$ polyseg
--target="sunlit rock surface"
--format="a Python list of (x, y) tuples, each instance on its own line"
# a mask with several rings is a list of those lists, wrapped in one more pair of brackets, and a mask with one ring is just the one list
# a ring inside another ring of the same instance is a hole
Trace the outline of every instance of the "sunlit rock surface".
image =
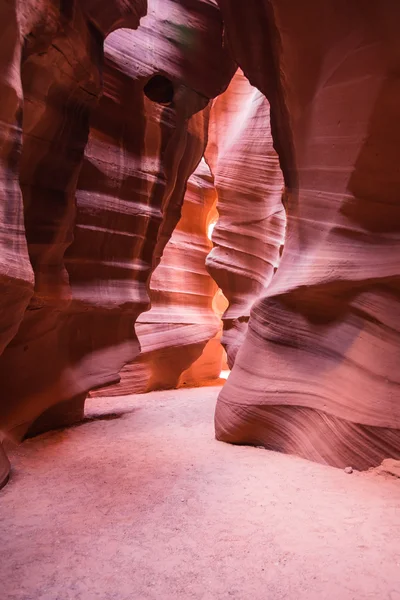
[[(119, 390), (137, 391), (197, 384), (217, 372), (222, 363), (218, 314), (223, 313), (223, 341), (232, 371), (216, 407), (216, 436), (224, 441), (262, 445), (340, 467), (366, 468), (400, 456), (400, 285), (400, 175), (398, 153), (400, 138), (400, 4), (390, 0), (337, 0), (293, 2), (289, 0), (109, 0), (26, 0), (9, 0), (0, 6), (1, 54), (0, 93), (0, 485), (8, 478), (9, 465), (3, 449), (9, 440), (81, 420), (86, 393), (120, 381)], [(214, 249), (206, 237), (212, 222)], [(220, 303), (224, 292), (229, 306)]]
[(0, 359), (0, 382), (3, 400), (0, 406), (0, 428), (3, 436), (19, 440), (40, 415), (31, 432), (80, 419), (87, 390), (118, 381), (121, 367), (134, 359), (140, 350), (134, 328), (138, 315), (149, 307), (148, 282), (179, 219), (187, 180), (203, 156), (206, 141), (205, 110), (209, 100), (224, 91), (235, 69), (222, 43), (222, 23), (217, 6), (205, 0), (189, 2), (149, 1), (148, 12), (134, 31), (146, 9), (145, 2), (94, 2), (64, 3), (62, 15), (48, 3), (35, 2), (35, 10), (42, 10), (40, 26), (28, 24), (23, 32), (28, 35), (21, 61), (20, 13), (10, 2), (4, 9), (9, 26), (3, 39), (7, 67), (2, 74), (7, 102), (2, 102), (2, 116), (4, 160), (1, 164), (5, 202), (1, 204), (4, 247), (0, 260), (4, 262), (4, 325), (1, 330), (5, 349)]
[(208, 270), (221, 288), (230, 304), (223, 316), (224, 327), (222, 340), (227, 352), (229, 367), (233, 365), (236, 354), (242, 343), (247, 329), (251, 306), (269, 285), (279, 262), (279, 257), (284, 239), (285, 214), (282, 202), (283, 177), (272, 141), (269, 104), (264, 95), (250, 84), (242, 72), (238, 69), (226, 92), (213, 101), (210, 118), (209, 140), (205, 155), (214, 177), (214, 181), (218, 196), (217, 208), (219, 215), (212, 237), (215, 246), (207, 259)]
[[(207, 234), (212, 209), (216, 202), (216, 194), (209, 169), (203, 159), (189, 180), (180, 220), (165, 248), (162, 258), (151, 279), (150, 290), (151, 310), (140, 315), (135, 328), (142, 350), (137, 360), (121, 369), (121, 383), (92, 392), (91, 396), (106, 395), (120, 395), (146, 392), (151, 390), (174, 388), (181, 384), (196, 384), (218, 378), (222, 365), (222, 347), (219, 341), (221, 322), (214, 310), (213, 303), (218, 287), (205, 269), (205, 260), (212, 246)], [(202, 117), (208, 124), (208, 110)]]
[(297, 4), (287, 0), (250, 0), (242, 3), (218, 0), (224, 17), (226, 38), (235, 58), (252, 84), (266, 95), (271, 105), (272, 129), (286, 183), (287, 234), (281, 264), (269, 287), (252, 308), (247, 336), (236, 357), (235, 366), (219, 398), (216, 413), (216, 434), (219, 439), (239, 443), (255, 443), (337, 466), (363, 468), (379, 464), (384, 457), (400, 457), (400, 376), (398, 367), (400, 352), (399, 254), (400, 244), (400, 171), (398, 167), (398, 149), (400, 142), (400, 40), (397, 26), (400, 21), (400, 4), (386, 0), (381, 3), (307, 0)]

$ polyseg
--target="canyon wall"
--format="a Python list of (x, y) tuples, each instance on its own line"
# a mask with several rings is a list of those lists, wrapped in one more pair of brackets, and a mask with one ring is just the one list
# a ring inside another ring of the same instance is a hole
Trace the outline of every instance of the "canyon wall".
[[(209, 168), (203, 160), (189, 182), (180, 221), (166, 247), (160, 264), (152, 276), (150, 290), (151, 310), (138, 318), (136, 329), (142, 351), (135, 361), (121, 369), (121, 384), (95, 391), (91, 395), (113, 395), (145, 392), (150, 390), (171, 388), (186, 384), (197, 385), (218, 377), (222, 367), (222, 350), (220, 346), (219, 320), (211, 307), (217, 291), (216, 281), (225, 295), (229, 304), (222, 317), (223, 327), (222, 343), (227, 351), (228, 363), (231, 367), (245, 334), (251, 306), (269, 284), (277, 268), (284, 237), (285, 214), (282, 202), (283, 178), (277, 154), (273, 147), (270, 125), (269, 105), (264, 95), (250, 84), (239, 69), (224, 93), (214, 100), (204, 116), (208, 135), (205, 157)], [(206, 237), (209, 224), (213, 224), (212, 231), (213, 247)], [(212, 278), (205, 271), (205, 261)]]
[[(202, 162), (190, 180), (180, 221), (165, 249), (161, 262), (152, 276), (150, 294), (152, 309), (138, 318), (136, 329), (142, 352), (134, 363), (125, 366), (121, 372), (121, 384), (95, 391), (90, 395), (103, 395), (147, 392), (154, 389), (172, 388), (190, 381), (192, 385), (218, 377), (222, 366), (222, 351), (220, 347), (219, 322), (212, 310), (212, 301), (217, 291), (216, 280), (229, 303), (222, 317), (223, 327), (222, 343), (226, 350), (230, 368), (245, 335), (251, 306), (269, 284), (277, 268), (284, 237), (285, 214), (282, 202), (283, 178), (277, 154), (273, 147), (270, 125), (269, 104), (264, 95), (250, 84), (239, 69), (224, 93), (214, 100), (204, 116), (208, 142), (205, 152), (206, 163)], [(207, 240), (207, 227), (212, 221), (214, 226), (212, 236), (214, 247)], [(195, 362), (190, 374), (183, 372)], [(200, 355), (210, 339), (202, 360)], [(205, 272), (205, 261), (212, 278)]]
[[(219, 397), (215, 417), (217, 439), (238, 443), (251, 443), (341, 467), (367, 468), (387, 457), (400, 458), (400, 382), (397, 369), (400, 352), (400, 217), (400, 175), (397, 154), (400, 138), (400, 41), (397, 29), (400, 5), (392, 1), (305, 0), (297, 5), (289, 0), (109, 0), (10, 0), (1, 4), (0, 216), (0, 486), (10, 469), (1, 442), (80, 420), (87, 391), (120, 382), (110, 393), (186, 385), (218, 371), (221, 352), (218, 348), (219, 323), (215, 313), (217, 284), (228, 298), (222, 338), (232, 372)], [(205, 236), (216, 200), (219, 215), (206, 265), (216, 284), (207, 276), (203, 262), (210, 245)], [(182, 218), (181, 208), (190, 176)], [(205, 156), (210, 172), (200, 160)]]
[(273, 147), (270, 123), (270, 113), (269, 104), (264, 95), (249, 83), (242, 71), (238, 70), (225, 93), (214, 100), (211, 108), (209, 134), (205, 156), (214, 178), (214, 183), (218, 196), (217, 208), (219, 215), (212, 236), (214, 247), (207, 259), (207, 268), (226, 296), (229, 305), (223, 316), (223, 331), (222, 342), (227, 352), (228, 364), (231, 369), (243, 340), (247, 329), (251, 306), (269, 285), (278, 265), (280, 253), (284, 239), (285, 213), (282, 202), (283, 178), (277, 154)]
[[(114, 0), (106, 4), (98, 0), (71, 1), (67, 3), (54, 0), (9, 0), (0, 6), (1, 56), (1, 70), (0, 91), (2, 101), (0, 111), (1, 143), (0, 166), (0, 283), (2, 292), (0, 296), (0, 354), (15, 334), (34, 291), (35, 279), (24, 222), (24, 205), (32, 205), (33, 191), (29, 189), (27, 201), (21, 192), (21, 185), (39, 187), (45, 175), (40, 173), (35, 183), (28, 181), (27, 162), (32, 158), (32, 172), (38, 163), (43, 164), (43, 155), (56, 136), (63, 138), (59, 145), (68, 157), (58, 158), (60, 164), (67, 158), (70, 164), (64, 166), (64, 172), (60, 173), (56, 156), (49, 158), (46, 167), (57, 169), (54, 174), (63, 177), (60, 186), (73, 182), (88, 132), (87, 116), (94, 103), (94, 97), (99, 93), (102, 46), (102, 37), (119, 26), (137, 27), (141, 16), (146, 12), (146, 0)], [(74, 152), (66, 146), (72, 146), (66, 134), (59, 131), (63, 110), (71, 120), (71, 136), (76, 135)], [(49, 120), (49, 133), (43, 131), (43, 120)], [(37, 248), (32, 263), (39, 259)], [(70, 95), (68, 99), (62, 97), (66, 91)], [(73, 116), (74, 107), (79, 116)], [(49, 229), (55, 225), (48, 224)]]
[[(57, 2), (33, 1), (2, 3), (0, 10), (2, 62), (0, 82), (1, 105), (0, 210), (0, 321), (0, 353), (6, 349), (23, 321), (36, 320), (45, 305), (57, 304), (65, 292), (67, 276), (62, 263), (62, 254), (70, 238), (73, 191), (88, 134), (88, 117), (100, 88), (101, 52), (101, 34), (95, 31), (88, 15), (84, 13), (82, 4), (71, 2), (69, 6)], [(20, 364), (0, 364), (0, 376), (2, 391), (0, 407), (0, 444), (7, 435), (7, 429), (26, 418), (12, 390), (14, 383), (30, 386), (26, 376), (25, 352), (29, 346), (29, 339), (20, 346)], [(1, 484), (9, 471), (4, 452), (0, 452)], [(32, 337), (40, 336), (40, 331), (32, 331)], [(37, 408), (39, 414), (43, 408), (40, 403)], [(130, 6), (137, 17), (136, 9)]]
[(400, 4), (387, 0), (377, 3), (359, 0), (350, 3), (345, 0), (307, 0), (296, 4), (288, 0), (249, 0), (243, 3), (218, 0), (225, 23), (225, 35), (233, 54), (251, 83), (266, 95), (271, 105), (272, 132), (286, 182), (287, 231), (282, 259), (271, 284), (253, 307), (245, 340), (238, 353), (232, 372), (219, 397), (215, 418), (217, 439), (238, 443), (251, 443), (341, 467), (365, 468), (378, 464), (384, 457), (400, 458), (400, 384), (398, 366), (400, 355), (400, 264), (398, 258), (400, 239), (400, 171), (398, 167), (398, 149), (400, 141), (400, 42), (397, 25), (400, 21)]
[(146, 9), (145, 2), (103, 2), (92, 0), (80, 3), (50, 3), (32, 2), (32, 16), (40, 22), (21, 25), (30, 3), (5, 7), (7, 27), (2, 40), (8, 53), (5, 60), (2, 118), (4, 155), (0, 166), (3, 179), (2, 228), (1, 280), (4, 289), (1, 332), (4, 351), (0, 359), (0, 382), (3, 399), (0, 406), (0, 429), (3, 437), (21, 438), (27, 431), (36, 432), (82, 418), (83, 401), (89, 389), (118, 381), (120, 368), (140, 352), (133, 326), (139, 314), (149, 307), (148, 282), (179, 217), (186, 183), (202, 157), (206, 140), (205, 108), (209, 100), (225, 90), (235, 68), (222, 44), (222, 22), (216, 5), (205, 0), (175, 2), (152, 0), (138, 30), (134, 31)]
[[(217, 291), (217, 285), (206, 271), (205, 260), (213, 245), (207, 236), (210, 217), (216, 201), (216, 194), (211, 175), (205, 162), (201, 161), (193, 175), (189, 178), (180, 220), (165, 248), (160, 262), (153, 274), (150, 284), (151, 309), (138, 317), (135, 328), (142, 352), (134, 362), (126, 365), (120, 372), (121, 381), (118, 385), (110, 386), (91, 392), (91, 396), (105, 396), (147, 392), (152, 390), (173, 388), (189, 382), (198, 384), (204, 381), (217, 379), (222, 368), (222, 348), (219, 342), (220, 320), (213, 308), (213, 301)], [(209, 110), (204, 110), (203, 117), (208, 127)], [(203, 353), (208, 343), (212, 351)], [(191, 366), (191, 373), (185, 373)]]

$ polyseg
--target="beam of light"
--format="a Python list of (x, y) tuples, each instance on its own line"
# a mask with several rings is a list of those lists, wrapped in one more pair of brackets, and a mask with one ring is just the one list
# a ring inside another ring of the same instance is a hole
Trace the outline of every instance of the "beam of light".
[(210, 241), (212, 240), (212, 234), (216, 224), (216, 221), (215, 221), (213, 222), (212, 222), (208, 225), (207, 236)]

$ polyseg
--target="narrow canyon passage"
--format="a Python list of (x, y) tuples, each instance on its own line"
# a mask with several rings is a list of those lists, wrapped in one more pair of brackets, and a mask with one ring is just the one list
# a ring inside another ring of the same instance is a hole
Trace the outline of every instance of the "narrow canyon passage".
[(347, 474), (340, 470), (263, 449), (224, 444), (214, 439), (213, 416), (218, 387), (163, 391), (134, 396), (89, 399), (85, 423), (68, 429), (50, 432), (25, 442), (11, 454), (15, 472), (1, 494), (0, 575), (2, 600), (285, 600), (398, 600), (400, 559), (400, 487), (397, 480), (370, 473)]
[(396, 600), (400, 600), (400, 65), (400, 0), (60, 0), (0, 0), (0, 409), (0, 600)]

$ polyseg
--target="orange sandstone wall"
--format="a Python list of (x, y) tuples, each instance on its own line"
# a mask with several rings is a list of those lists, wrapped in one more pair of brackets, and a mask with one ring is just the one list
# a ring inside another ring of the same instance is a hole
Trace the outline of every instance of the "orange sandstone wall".
[(397, 25), (400, 21), (400, 4), (386, 0), (375, 4), (365, 0), (306, 0), (298, 4), (287, 0), (249, 0), (243, 3), (218, 0), (225, 23), (225, 34), (234, 56), (251, 83), (266, 95), (271, 105), (272, 130), (285, 178), (286, 190), (287, 233), (282, 259), (275, 277), (251, 310), (248, 330), (227, 383), (220, 395), (216, 411), (216, 434), (219, 439), (239, 443), (254, 443), (332, 465), (365, 468), (378, 464), (385, 456), (400, 458), (400, 384), (398, 367), (400, 347), (400, 263), (398, 259), (400, 239), (400, 171), (398, 167), (398, 149), (400, 142), (400, 42)]
[(179, 218), (186, 183), (202, 157), (207, 137), (202, 112), (210, 99), (225, 90), (235, 68), (222, 43), (222, 22), (217, 6), (207, 0), (179, 0), (125, 1), (33, 2), (9, 2), (2, 8), (4, 68), (1, 75), (3, 89), (0, 175), (3, 200), (0, 204), (0, 283), (2, 287), (0, 382), (3, 399), (0, 404), (0, 429), (2, 437), (21, 438), (29, 429), (34, 432), (81, 418), (84, 399), (89, 389), (119, 380), (119, 370), (139, 353), (139, 346), (134, 329), (136, 318), (149, 307), (148, 283)]

